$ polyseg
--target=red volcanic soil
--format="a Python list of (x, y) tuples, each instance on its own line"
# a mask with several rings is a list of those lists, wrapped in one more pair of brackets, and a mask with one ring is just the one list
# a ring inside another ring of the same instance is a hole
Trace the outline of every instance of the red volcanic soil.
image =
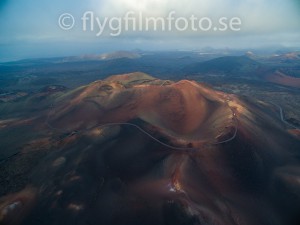
[[(184, 80), (177, 83), (165, 86), (149, 85), (135, 85), (129, 88), (125, 88), (121, 83), (103, 81), (96, 82), (83, 89), (78, 95), (72, 96), (72, 100), (67, 102), (63, 101), (57, 106), (55, 111), (49, 118), (49, 122), (54, 127), (59, 129), (80, 130), (106, 123), (113, 122), (125, 122), (130, 120), (139, 118), (160, 129), (167, 134), (179, 137), (184, 137), (188, 139), (198, 138), (198, 140), (215, 136), (226, 126), (230, 126), (232, 118), (232, 112), (223, 98), (224, 95), (208, 88), (195, 82)], [(126, 74), (124, 79), (129, 79)]]
[[(187, 80), (176, 82), (165, 82), (140, 73), (119, 75), (58, 95), (49, 104), (49, 109), (32, 114), (34, 118), (28, 119), (28, 115), (1, 123), (0, 133), (14, 134), (14, 140), (19, 140), (19, 154), (0, 163), (0, 224), (38, 225), (71, 224), (142, 225), (255, 225), (259, 224), (298, 225), (300, 205), (300, 152), (300, 141), (285, 130), (277, 115), (265, 105), (259, 104), (251, 100), (216, 91), (203, 84)], [(33, 132), (40, 134), (21, 139), (25, 134), (19, 131), (24, 125), (24, 117)], [(17, 149), (4, 149), (7, 153)]]
[(275, 73), (265, 76), (265, 79), (270, 82), (282, 85), (288, 86), (295, 87), (299, 88), (300, 86), (300, 78), (292, 77), (285, 74), (279, 71), (276, 71)]

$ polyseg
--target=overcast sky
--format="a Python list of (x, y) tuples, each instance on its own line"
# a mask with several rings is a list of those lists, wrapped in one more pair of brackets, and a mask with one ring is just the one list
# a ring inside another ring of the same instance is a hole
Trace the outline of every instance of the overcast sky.
[[(227, 48), (236, 48), (281, 47), (300, 47), (300, 8), (297, 0), (172, 0), (63, 0), (0, 0), (0, 61), (5, 61), (26, 58), (94, 54), (112, 51), (137, 49), (152, 50), (197, 50), (204, 47)], [(134, 31), (122, 32), (120, 36), (112, 38), (108, 31), (97, 37), (95, 32), (83, 32), (81, 18), (85, 11), (93, 11), (100, 21), (105, 17), (123, 17), (127, 11), (134, 11), (136, 16), (140, 11), (146, 16), (162, 17), (166, 18), (171, 11), (175, 11), (175, 18), (184, 16), (188, 18), (193, 15), (199, 18), (208, 17), (212, 19), (214, 23), (221, 17), (239, 17), (242, 22), (240, 31), (213, 32), (215, 31), (202, 32), (188, 30), (183, 32), (153, 31)], [(58, 26), (58, 19), (62, 13), (69, 13), (73, 15), (75, 20), (75, 26), (70, 30), (63, 30)]]

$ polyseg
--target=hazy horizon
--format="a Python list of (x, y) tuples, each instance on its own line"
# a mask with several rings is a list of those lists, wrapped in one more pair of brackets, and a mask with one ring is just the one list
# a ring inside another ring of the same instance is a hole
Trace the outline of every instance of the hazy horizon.
[[(228, 0), (224, 1), (218, 0), (210, 0), (180, 2), (173, 0), (160, 0), (89, 0), (84, 2), (77, 0), (61, 2), (57, 0), (52, 1), (46, 0), (35, 2), (31, 0), (23, 0), (15, 1), (1, 0), (0, 5), (0, 25), (1, 29), (0, 44), (0, 61), (11, 61), (19, 59), (53, 57), (88, 54), (97, 54), (122, 50), (131, 50), (135, 49), (150, 50), (199, 50), (206, 47), (219, 48), (241, 49), (296, 48), (300, 47), (299, 3), (295, 0), (277, 1), (265, 0), (254, 0), (240, 1)], [(146, 30), (121, 32), (117, 37), (110, 35), (109, 31), (98, 36), (96, 31), (82, 31), (82, 17), (86, 11), (92, 11), (103, 23), (104, 17), (122, 17), (131, 10), (136, 17), (139, 12), (148, 17), (166, 18), (173, 10), (176, 18), (183, 17), (189, 18), (194, 15), (200, 18), (211, 18), (214, 27), (219, 18), (226, 17), (230, 19), (237, 17), (241, 19), (240, 31), (201, 31), (193, 32), (190, 26), (184, 31)], [(58, 23), (59, 17), (65, 13), (71, 14), (75, 20), (74, 27), (69, 30), (62, 30)]]

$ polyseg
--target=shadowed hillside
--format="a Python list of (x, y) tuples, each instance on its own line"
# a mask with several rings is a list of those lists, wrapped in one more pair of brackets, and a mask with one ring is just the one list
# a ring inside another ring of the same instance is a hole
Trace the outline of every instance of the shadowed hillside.
[(253, 60), (246, 56), (224, 56), (226, 57), (222, 57), (203, 62), (193, 64), (188, 66), (184, 68), (184, 72), (191, 74), (202, 73), (218, 73), (225, 74), (229, 76), (244, 76), (251, 75), (251, 73), (259, 68), (260, 68), (261, 64)]
[[(293, 87), (300, 87), (300, 78), (291, 76), (282, 71), (288, 70), (285, 68), (277, 68), (273, 65), (260, 63), (250, 57), (246, 56), (226, 56), (203, 62), (195, 63), (187, 66), (183, 68), (182, 72), (186, 75), (193, 77), (195, 75), (204, 75), (222, 77), (226, 79), (236, 78), (240, 78), (248, 80), (256, 80), (278, 84)], [(274, 63), (272, 58), (269, 60), (274, 64), (276, 64), (276, 60)], [(296, 71), (298, 69), (293, 69)]]
[[(183, 80), (176, 82), (169, 80), (160, 80), (143, 73), (135, 73), (113, 76), (73, 90), (67, 90), (44, 97), (44, 105), (33, 112), (25, 112), (17, 117), (4, 120), (0, 123), (1, 146), (5, 141), (7, 148), (1, 149), (2, 159), (0, 166), (0, 224), (108, 224), (132, 225), (147, 224), (168, 224), (177, 225), (200, 224), (217, 225), (297, 224), (300, 207), (300, 187), (298, 182), (300, 174), (300, 142), (279, 118), (277, 108), (269, 103), (259, 102), (214, 90), (204, 84), (189, 80)], [(28, 99), (26, 104), (34, 104)], [(13, 134), (14, 140), (8, 139)]]

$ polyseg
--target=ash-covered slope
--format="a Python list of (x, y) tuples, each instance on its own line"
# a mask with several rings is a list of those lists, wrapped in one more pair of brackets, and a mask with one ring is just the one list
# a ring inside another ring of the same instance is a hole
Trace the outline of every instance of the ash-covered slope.
[(21, 148), (23, 153), (5, 162), (1, 167), (6, 168), (21, 164), (32, 151), (45, 153), (27, 174), (28, 179), (17, 193), (4, 193), (0, 200), (0, 224), (139, 224), (202, 224), (217, 225), (297, 224), (297, 218), (300, 207), (300, 169), (299, 156), (300, 142), (285, 130), (276, 110), (271, 104), (256, 102), (213, 90), (205, 85), (187, 80), (176, 82), (159, 80), (145, 74), (137, 73), (120, 76), (115, 76), (66, 93), (55, 97), (50, 109), (28, 122), (45, 135), (42, 139), (29, 141)]

